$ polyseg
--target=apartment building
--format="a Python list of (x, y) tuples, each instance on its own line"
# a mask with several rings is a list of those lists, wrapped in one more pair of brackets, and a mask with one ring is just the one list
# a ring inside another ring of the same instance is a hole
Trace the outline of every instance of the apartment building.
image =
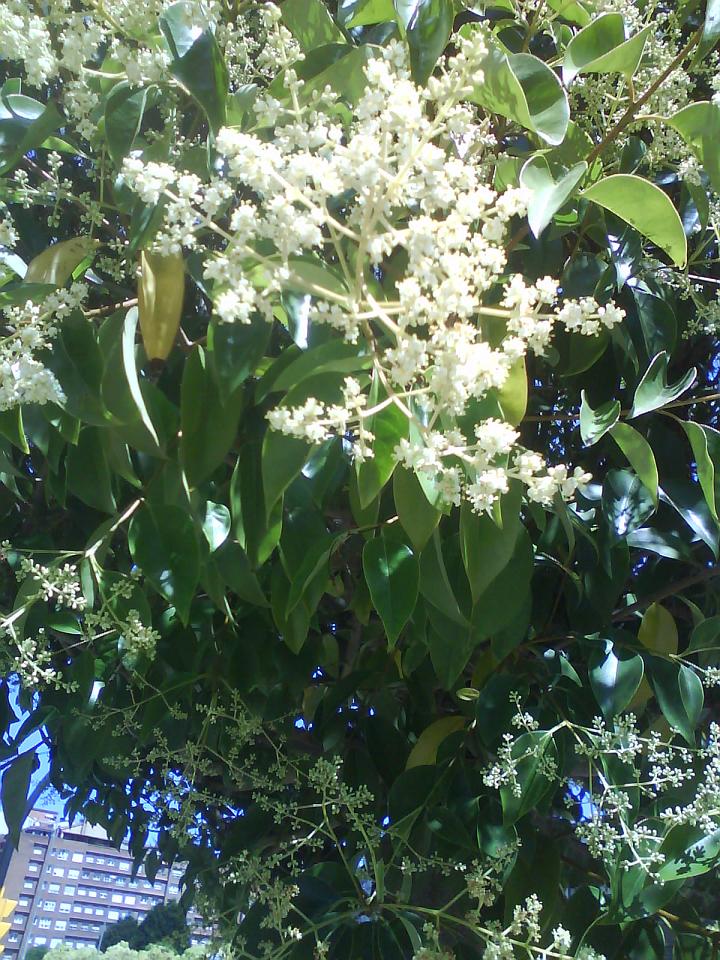
[[(105, 928), (123, 917), (131, 916), (140, 921), (153, 906), (179, 899), (183, 866), (178, 865), (160, 870), (152, 883), (142, 869), (132, 877), (132, 856), (127, 851), (116, 849), (102, 829), (83, 822), (71, 825), (52, 812), (36, 810), (29, 817), (22, 832), (18, 850), (13, 850), (3, 883), (6, 897), (17, 901), (10, 928), (3, 940), (6, 960), (23, 960), (28, 947), (64, 945), (82, 947), (98, 945)], [(191, 911), (188, 917), (193, 945), (209, 943), (211, 931), (203, 927), (200, 916)]]

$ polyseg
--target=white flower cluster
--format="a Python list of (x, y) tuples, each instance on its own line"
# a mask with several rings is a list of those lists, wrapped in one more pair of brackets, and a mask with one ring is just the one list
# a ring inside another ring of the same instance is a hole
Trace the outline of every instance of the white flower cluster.
[[(423, 90), (411, 81), (405, 45), (395, 42), (378, 51), (365, 67), (366, 89), (346, 122), (330, 90), (307, 90), (292, 66), (297, 54), (272, 5), (266, 5), (270, 41), (284, 70), (285, 97), (263, 96), (255, 102), (259, 131), (220, 130), (216, 145), (226, 167), (208, 185), (170, 165), (128, 158), (123, 171), (126, 182), (147, 202), (169, 201), (165, 226), (155, 244), (161, 252), (194, 246), (206, 230), (224, 240), (224, 248), (205, 262), (217, 318), (228, 323), (272, 320), (282, 290), (305, 296), (310, 323), (329, 325), (351, 343), (360, 341), (372, 358), (371, 381), (350, 378), (336, 405), (312, 398), (294, 410), (281, 407), (270, 414), (271, 428), (317, 443), (336, 433), (345, 437), (361, 459), (373, 456), (373, 417), (391, 403), (409, 420), (409, 437), (398, 444), (396, 459), (434, 480), (447, 503), (467, 498), (477, 512), (489, 510), (514, 477), (525, 483), (530, 498), (547, 506), (558, 495), (569, 498), (589, 476), (561, 465), (548, 469), (541, 457), (518, 446), (518, 433), (502, 421), (502, 392), (528, 351), (545, 352), (556, 324), (590, 337), (622, 321), (623, 310), (588, 298), (557, 305), (558, 283), (548, 276), (531, 285), (518, 275), (507, 277), (504, 244), (511, 219), (526, 214), (525, 191), (490, 189), (491, 165), (485, 152), (486, 129), (465, 103), (479, 77), (486, 50), (481, 32), (460, 41), (460, 51)], [(498, 416), (482, 416), (475, 408), (495, 397)], [(475, 419), (474, 436), (467, 436), (458, 420), (469, 415)], [(377, 282), (387, 273), (395, 279), (390, 294)], [(370, 381), (378, 401), (371, 403), (364, 396)]]
[(16, 575), (20, 581), (30, 578), (38, 584), (38, 595), (47, 601), (52, 600), (60, 606), (73, 610), (83, 610), (86, 602), (82, 590), (77, 567), (69, 563), (49, 567), (41, 564), (28, 557), (21, 557)]
[(87, 294), (86, 285), (75, 282), (70, 289), (60, 289), (47, 296), (39, 304), (29, 300), (22, 306), (4, 308), (0, 322), (5, 331), (0, 337), (0, 411), (25, 403), (44, 404), (50, 402), (60, 403), (65, 398), (56, 377), (35, 356), (36, 352), (49, 346), (57, 331), (57, 322), (67, 316), (82, 304)]

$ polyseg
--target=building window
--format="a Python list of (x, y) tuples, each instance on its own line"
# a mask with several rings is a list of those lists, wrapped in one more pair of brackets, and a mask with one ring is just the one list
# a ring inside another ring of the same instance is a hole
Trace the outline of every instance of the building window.
[(64, 890), (64, 894), (68, 896), (74, 896), (76, 889), (75, 885), (65, 885)]
[(57, 854), (57, 859), (64, 861), (68, 860), (69, 856), (69, 851), (66, 849), (61, 849)]
[(57, 867), (57, 866), (53, 868), (53, 875), (59, 877), (64, 877), (65, 873), (65, 869), (62, 867)]
[(60, 904), (59, 912), (64, 913), (70, 913), (71, 909), (71, 904), (67, 902), (64, 902)]
[(49, 911), (54, 911), (56, 908), (56, 901), (52, 900), (44, 900), (42, 908)]
[(73, 904), (72, 911), (72, 912), (77, 913), (82, 913), (82, 906), (83, 905), (75, 903), (77, 904)]
[(122, 895), (118, 894), (112, 894), (112, 902), (115, 903), (122, 903), (123, 900)]
[(59, 946), (62, 942), (61, 938), (52, 938), (50, 942), (50, 947), (53, 948)]
[[(79, 863), (83, 862), (83, 852), (74, 852), (72, 855), (72, 862)], [(90, 855), (86, 858), (90, 861)]]
[(124, 903), (130, 905), (134, 905), (136, 901), (136, 900), (135, 896), (131, 895), (126, 895), (124, 901)]
[(31, 862), (28, 866), (28, 872), (35, 873), (39, 872), (39, 865), (36, 863)]
[(48, 888), (48, 892), (53, 893), (59, 893), (60, 891), (60, 885), (56, 883), (50, 883)]
[(42, 929), (49, 929), (51, 926), (51, 920), (48, 918), (39, 918), (39, 927)]
[(30, 880), (25, 880), (23, 884), (23, 888), (27, 890), (33, 890), (35, 886), (34, 882)]
[(96, 908), (95, 911), (95, 915), (98, 916), (103, 917), (105, 912), (103, 908)]
[(45, 945), (47, 942), (47, 938), (43, 936), (38, 936), (33, 939), (33, 944), (36, 945)]
[(119, 865), (119, 867), (121, 871), (125, 872), (129, 871), (130, 867), (130, 863), (126, 861), (121, 861)]
[(79, 870), (75, 869), (69, 869), (67, 875), (69, 879), (79, 879), (80, 874)]
[(119, 919), (120, 917), (119, 911), (110, 909), (108, 912), (108, 920), (115, 921)]
[(56, 920), (55, 923), (55, 929), (62, 931), (66, 930), (67, 924), (67, 920)]
[(44, 848), (41, 846), (37, 845), (33, 847), (33, 854), (42, 856), (44, 853)]

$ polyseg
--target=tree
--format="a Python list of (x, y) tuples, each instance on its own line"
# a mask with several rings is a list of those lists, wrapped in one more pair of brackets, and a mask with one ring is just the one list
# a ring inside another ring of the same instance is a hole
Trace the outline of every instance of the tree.
[(39, 7), (4, 0), (0, 159), (3, 180), (0, 375), (3, 672), (20, 678), (26, 718), (18, 733), (6, 683), (2, 804), (12, 834), (18, 835), (41, 730), (54, 788), (155, 872), (162, 862), (187, 861), (183, 905), (195, 897), (241, 960), (538, 958), (714, 960), (720, 848), (718, 682), (718, 229), (717, 3), (634, 0), (463, 3), (459, 0), (284, 0), (283, 4), (93, 3)]
[[(104, 955), (107, 960), (200, 960), (205, 954), (202, 947), (191, 947), (181, 953), (175, 953), (171, 948), (164, 944), (153, 944), (141, 950), (132, 949), (126, 942), (118, 942), (108, 948)], [(67, 945), (60, 945), (49, 950), (45, 949), (51, 960), (100, 960), (100, 954), (97, 948), (91, 947), (75, 947)]]
[(104, 952), (112, 945), (125, 941), (132, 950), (143, 950), (152, 944), (162, 944), (179, 953), (190, 948), (190, 930), (186, 921), (186, 911), (176, 902), (166, 904), (160, 903), (153, 907), (145, 916), (140, 923), (133, 917), (124, 917), (105, 928), (99, 949)]
[(26, 960), (42, 960), (49, 951), (49, 947), (36, 946), (34, 947), (30, 947), (25, 954)]
[(104, 953), (112, 946), (119, 943), (124, 942), (134, 949), (139, 949), (138, 940), (139, 924), (135, 917), (131, 916), (126, 916), (114, 923), (107, 925), (104, 929), (99, 945), (99, 950)]

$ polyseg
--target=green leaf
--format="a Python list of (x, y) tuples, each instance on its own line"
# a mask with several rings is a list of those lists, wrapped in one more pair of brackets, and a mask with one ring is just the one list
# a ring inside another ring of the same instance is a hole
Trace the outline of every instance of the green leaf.
[(401, 632), (411, 615), (417, 602), (419, 581), (419, 569), (417, 560), (411, 549), (401, 542), (394, 541), (384, 533), (366, 542), (362, 555), (363, 569), (373, 603), (384, 625), (390, 649), (394, 647)]
[(215, 134), (225, 122), (229, 80), (227, 68), (214, 34), (208, 30), (198, 37), (184, 54), (170, 64), (170, 72), (202, 107)]
[(265, 495), (263, 488), (261, 460), (263, 447), (256, 443), (246, 443), (241, 448), (240, 456), (232, 477), (230, 491), (230, 501), (235, 535), (247, 554), (252, 568), (257, 567), (264, 563), (272, 553), (279, 541), (282, 528), (283, 501), (280, 497), (268, 512), (262, 508)]
[(153, 422), (149, 414), (141, 388), (137, 368), (135, 346), (138, 321), (138, 308), (132, 307), (123, 318), (121, 312), (107, 319), (100, 330), (100, 341), (104, 356), (104, 369), (101, 390), (102, 399), (110, 412), (121, 421), (128, 422), (140, 420), (148, 434), (152, 444), (158, 447), (160, 442)]
[(531, 192), (528, 208), (528, 221), (533, 235), (537, 238), (550, 223), (555, 213), (559, 211), (569, 199), (587, 171), (587, 164), (584, 160), (576, 164), (557, 181), (553, 176), (547, 161), (542, 155), (536, 155), (526, 162), (520, 174), (520, 184)]
[(320, 0), (286, 0), (282, 5), (282, 20), (306, 53), (325, 44), (340, 43), (345, 43), (345, 37), (332, 18), (325, 4)]
[(208, 365), (205, 352), (198, 345), (185, 364), (181, 388), (181, 429), (182, 433), (180, 446), (181, 460), (190, 486), (197, 486), (210, 476), (223, 461), (234, 442), (244, 401), (243, 395), (239, 390), (229, 397), (226, 404), (221, 403), (218, 389)]
[(674, 619), (668, 610), (659, 603), (653, 603), (647, 609), (643, 617), (638, 634), (639, 641), (652, 652), (659, 655), (670, 656), (678, 653), (678, 630)]
[[(359, 498), (361, 507), (365, 507), (377, 497), (391, 477), (396, 465), (395, 449), (401, 440), (407, 437), (409, 428), (409, 420), (396, 404), (391, 404), (364, 422), (366, 426), (374, 435), (373, 448), (373, 456), (360, 463), (357, 468)], [(372, 392), (369, 401), (373, 402)]]
[[(264, 438), (262, 454), (262, 478), (266, 513), (269, 517), (275, 505), (292, 481), (298, 476), (309, 457), (314, 445), (306, 440), (286, 435), (274, 429), (268, 429)], [(313, 397), (324, 403), (335, 403), (340, 401), (345, 378), (343, 374), (325, 373), (304, 380), (288, 392), (279, 406), (290, 408), (302, 405), (308, 398)]]
[(513, 426), (518, 426), (522, 421), (526, 413), (528, 400), (528, 383), (525, 357), (520, 357), (511, 366), (503, 386), (496, 391), (497, 398), (504, 420)]
[(656, 507), (658, 502), (658, 469), (652, 449), (647, 441), (637, 430), (627, 423), (617, 422), (610, 430), (611, 435), (622, 451), (635, 472), (649, 492)]
[(716, 468), (716, 463), (720, 468), (720, 433), (709, 426), (691, 421), (682, 421), (678, 420), (686, 434), (690, 443), (696, 464), (698, 479), (711, 515), (717, 522), (720, 491), (720, 477)]
[(406, 770), (414, 767), (435, 764), (437, 760), (438, 748), (445, 739), (452, 734), (464, 729), (467, 720), (462, 716), (445, 716), (434, 721), (422, 731), (411, 751), (406, 762)]
[(667, 124), (677, 131), (705, 169), (715, 191), (720, 193), (720, 154), (717, 150), (717, 144), (720, 139), (720, 105), (713, 102), (700, 101), (690, 104), (665, 120)]
[(437, 61), (445, 49), (449, 40), (454, 18), (454, 10), (452, 0), (395, 0), (398, 21), (405, 32), (409, 48), (412, 77), (416, 83), (423, 85), (431, 75)]
[(268, 347), (272, 331), (272, 325), (259, 316), (254, 316), (250, 324), (224, 323), (212, 320), (208, 329), (208, 363), (218, 386), (221, 402), (225, 403), (243, 382), (255, 372)]
[(669, 357), (667, 353), (663, 351), (655, 356), (639, 384), (635, 392), (632, 408), (629, 414), (630, 418), (635, 418), (662, 407), (675, 400), (689, 389), (696, 380), (696, 370), (693, 366), (675, 384), (669, 385), (667, 379)]
[(204, 513), (202, 521), (202, 529), (211, 551), (215, 552), (226, 540), (229, 534), (231, 526), (231, 518), (229, 509), (223, 504), (206, 501), (204, 508)]
[(665, 883), (680, 879), (686, 879), (706, 873), (716, 867), (720, 853), (720, 829), (706, 835), (700, 827), (687, 824), (680, 824), (672, 828), (665, 839), (660, 850), (666, 860), (658, 870), (659, 879)]
[(595, 410), (592, 409), (587, 400), (586, 392), (584, 389), (581, 393), (580, 426), (581, 437), (585, 446), (591, 446), (598, 442), (601, 438), (617, 424), (620, 415), (621, 407), (620, 402), (616, 400), (611, 400), (602, 405)]
[(649, 679), (659, 706), (671, 727), (681, 734), (689, 745), (695, 746), (695, 731), (704, 704), (704, 693), (701, 681), (690, 667), (656, 657), (652, 657), (648, 666)]
[(656, 508), (649, 490), (644, 486), (639, 477), (627, 470), (611, 470), (607, 475), (603, 486), (602, 505), (603, 512), (616, 538), (621, 539), (638, 528), (651, 516)]
[(3, 774), (0, 795), (2, 802), (2, 810), (7, 825), (9, 837), (8, 841), (16, 846), (19, 842), (21, 830), (25, 819), (27, 798), (30, 786), (31, 776), (36, 764), (36, 756), (34, 752), (30, 751), (17, 756)]
[(269, 605), (256, 576), (251, 569), (248, 556), (236, 541), (227, 541), (218, 549), (214, 557), (215, 562), (228, 587), (242, 600), (255, 606), (265, 607)]
[(9, 440), (12, 444), (25, 453), (29, 453), (29, 448), (23, 426), (23, 422), (22, 411), (20, 405), (10, 409), (0, 411), (0, 435)]
[(678, 267), (684, 267), (687, 261), (687, 242), (681, 219), (671, 201), (659, 187), (644, 178), (631, 174), (616, 174), (598, 181), (583, 191), (581, 196), (608, 210), (629, 224), (667, 253)]
[(500, 791), (503, 813), (503, 824), (508, 825), (513, 824), (528, 812), (536, 807), (553, 786), (553, 781), (546, 776), (548, 763), (556, 760), (557, 750), (552, 736), (543, 731), (533, 731), (523, 734), (514, 741), (511, 748), (511, 756), (516, 762), (515, 773), (520, 792), (519, 797), (509, 784), (502, 786)]
[(644, 674), (644, 664), (641, 656), (623, 651), (615, 651), (613, 644), (610, 640), (601, 640), (589, 660), (589, 673), (590, 685), (605, 718), (609, 720), (620, 713), (629, 705), (640, 685)]
[(143, 507), (132, 519), (128, 534), (129, 546), (133, 560), (157, 592), (174, 606), (181, 621), (187, 625), (192, 600), (200, 578), (200, 554), (193, 521), (185, 510), (176, 506), (156, 505)]
[[(567, 98), (560, 82), (553, 71), (541, 59), (525, 53), (509, 54), (494, 36), (483, 30), (483, 38), (489, 50), (482, 65), (483, 81), (475, 85), (470, 99), (491, 111), (514, 121), (554, 145), (562, 143), (568, 127), (569, 109)], [(466, 26), (462, 30), (463, 35), (469, 35), (475, 27)]]
[(338, 22), (347, 29), (355, 27), (375, 24), (394, 20), (396, 11), (392, 0), (340, 0), (338, 11)]
[(635, 74), (642, 58), (647, 40), (652, 28), (648, 26), (629, 39), (625, 40), (625, 28), (623, 16), (618, 13), (607, 13), (596, 18), (573, 37), (566, 49), (563, 64), (563, 80), (567, 85), (580, 73), (620, 73), (629, 79)]
[(71, 276), (73, 272), (93, 251), (98, 242), (87, 236), (79, 236), (52, 245), (30, 261), (24, 280), (27, 283), (45, 283), (57, 286), (63, 286)]
[(29, 151), (42, 145), (49, 136), (63, 125), (63, 118), (54, 102), (45, 104), (19, 93), (7, 93), (3, 87), (0, 103), (0, 175), (4, 174), (14, 166), (17, 161)]
[(77, 445), (69, 447), (66, 459), (67, 490), (92, 508), (111, 514), (115, 512), (116, 505), (112, 490), (111, 475), (104, 451), (99, 428), (88, 426), (81, 430)]
[(144, 87), (139, 89), (123, 80), (113, 88), (105, 103), (105, 133), (110, 154), (115, 164), (120, 166), (123, 160), (130, 152), (141, 127), (147, 105), (150, 88)]
[(173, 59), (178, 59), (185, 55), (202, 32), (197, 23), (197, 10), (192, 0), (179, 0), (167, 7), (159, 18), (159, 26), (164, 36)]
[(447, 618), (452, 622), (465, 628), (469, 627), (468, 619), (461, 610), (451, 584), (442, 551), (442, 542), (437, 527), (422, 554), (420, 560), (421, 577), (420, 588), (422, 595)]
[(519, 484), (514, 484), (510, 493), (502, 497), (500, 504), (500, 521), (486, 514), (480, 515), (474, 513), (467, 502), (462, 503), (460, 514), (460, 541), (463, 561), (470, 585), (473, 603), (477, 602), (486, 589), (511, 560), (522, 528), (520, 517), (521, 489)]
[(441, 513), (430, 504), (414, 472), (398, 466), (393, 473), (393, 491), (396, 509), (401, 524), (408, 535), (415, 549), (419, 552), (423, 550), (440, 520)]
[(700, 47), (698, 53), (700, 58), (704, 57), (716, 44), (720, 38), (720, 0), (707, 0), (706, 10)]
[(579, 26), (583, 27), (590, 23), (591, 19), (590, 14), (583, 5), (575, 0), (547, 0), (549, 8), (559, 14), (561, 18)]

